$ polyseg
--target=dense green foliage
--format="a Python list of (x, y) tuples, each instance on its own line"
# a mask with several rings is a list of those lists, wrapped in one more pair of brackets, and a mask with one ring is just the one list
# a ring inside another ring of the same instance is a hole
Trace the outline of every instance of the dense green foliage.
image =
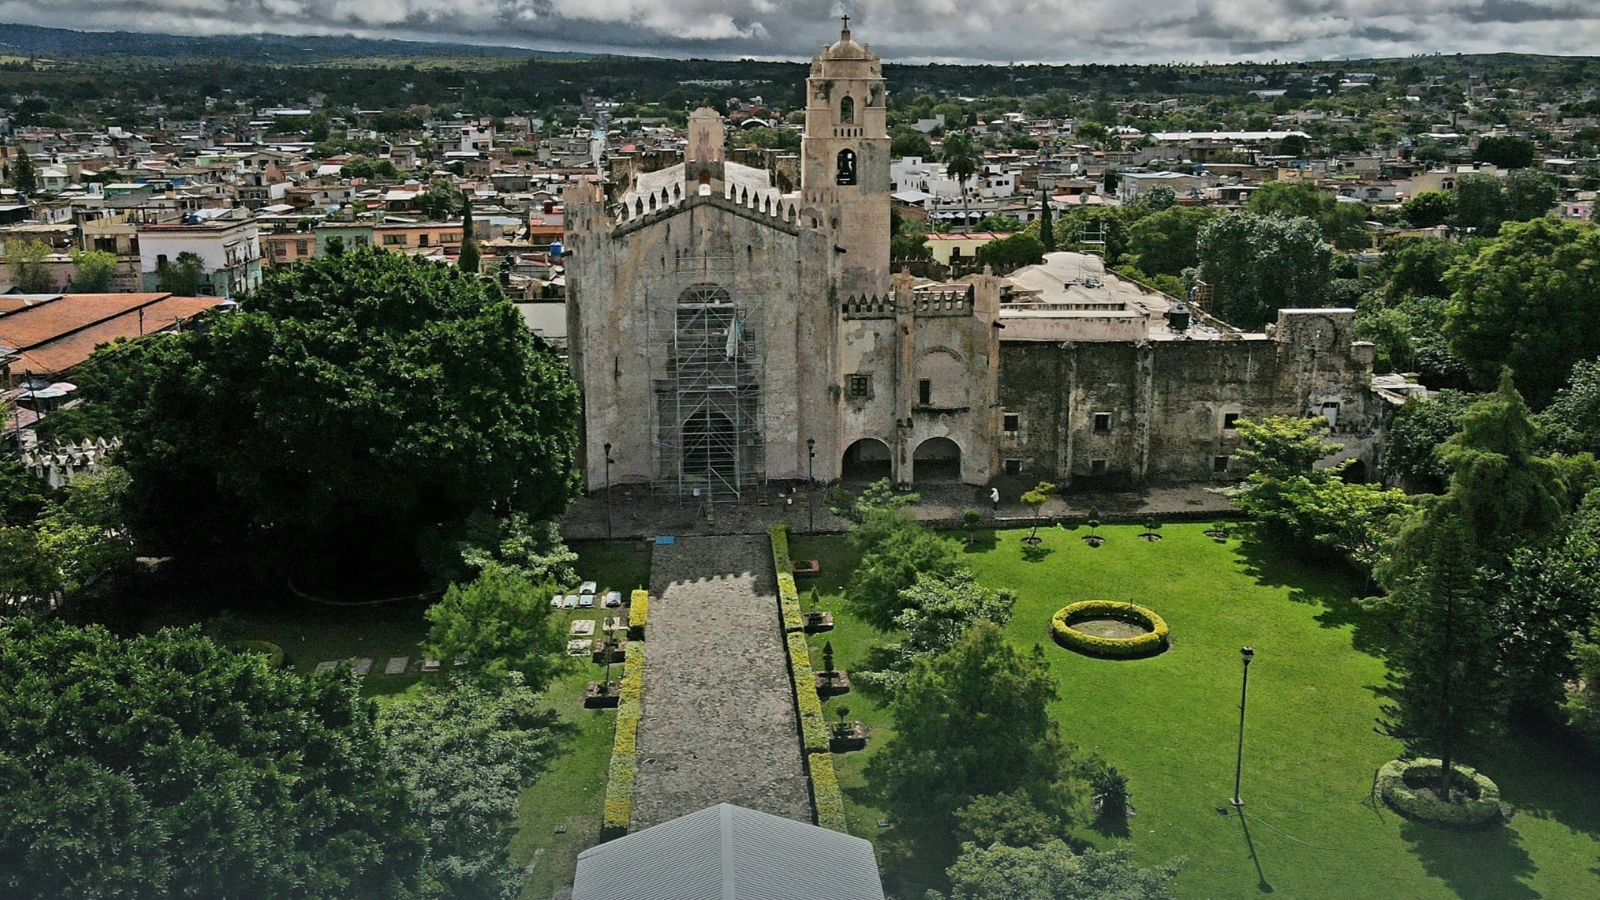
[(975, 254), (975, 259), (978, 264), (992, 267), (996, 273), (1008, 273), (1022, 267), (1043, 262), (1044, 247), (1039, 239), (1027, 233), (1017, 233), (1004, 238), (991, 241), (979, 247)]
[(98, 250), (74, 250), (71, 254), (74, 270), (72, 281), (72, 291), (80, 293), (104, 293), (111, 289), (117, 265), (117, 259), (114, 253)]
[(7, 257), (11, 286), (20, 293), (29, 294), (49, 293), (55, 288), (53, 272), (47, 262), (51, 251), (48, 245), (42, 241), (20, 238), (7, 247)]
[(182, 251), (172, 261), (160, 260), (157, 267), (157, 290), (180, 296), (198, 296), (205, 293), (208, 279), (203, 258), (190, 251)]
[(1440, 493), (1446, 488), (1451, 471), (1438, 452), (1441, 445), (1460, 430), (1462, 417), (1476, 396), (1446, 389), (1426, 399), (1411, 397), (1394, 415), (1386, 431), (1381, 468), (1384, 477), (1397, 479), (1402, 486), (1414, 492)]
[(122, 515), (122, 499), (128, 487), (128, 475), (120, 469), (106, 466), (98, 475), (77, 477), (61, 490), (43, 494), (37, 481), (30, 485), (21, 480), (33, 477), (15, 468), (0, 486), (17, 485), (18, 497), (7, 504), (17, 524), (0, 524), (0, 603), (20, 613), (45, 613), (79, 597), (88, 588), (126, 572), (134, 561), (133, 545)]
[[(1076, 853), (1059, 839), (1034, 847), (966, 844), (958, 861), (947, 871), (951, 884), (950, 900), (1174, 900), (1172, 882), (1182, 863), (1170, 863), (1155, 869), (1141, 869), (1134, 863), (1132, 849), (1125, 847)], [(931, 893), (928, 900), (942, 900), (941, 896)]]
[(537, 711), (538, 696), (513, 678), (501, 689), (487, 690), (459, 681), (411, 693), (384, 706), (378, 720), (378, 731), (389, 760), (416, 801), (416, 816), (426, 836), (427, 848), (422, 861), (416, 900), (508, 900), (520, 895), (524, 874), (508, 862), (509, 825), (515, 820), (521, 791), (532, 784), (555, 747), (549, 716)]
[(429, 607), (425, 614), (432, 626), (424, 648), (433, 658), (445, 661), (461, 660), (465, 669), (483, 686), (496, 687), (515, 674), (519, 682), (538, 692), (561, 670), (564, 659), (560, 654), (566, 639), (552, 626), (549, 602), (553, 587), (537, 587), (517, 573), (490, 562), (470, 584), (452, 584), (439, 602)]
[(404, 895), (414, 881), (425, 838), (413, 822), (412, 798), (377, 738), (372, 706), (359, 698), (357, 681), (346, 672), (307, 678), (270, 668), (262, 655), (229, 653), (193, 630), (169, 631), (124, 642), (98, 626), (80, 630), (59, 623), (15, 619), (0, 622), (0, 771), (0, 892), (10, 897), (56, 900), (113, 896), (132, 898), (390, 898)]
[(1198, 243), (1200, 230), (1218, 214), (1207, 207), (1173, 206), (1140, 219), (1129, 229), (1128, 240), (1132, 263), (1144, 272), (1153, 275), (1181, 276), (1185, 270), (1199, 266)]
[(103, 394), (134, 407), (113, 414), (124, 423), (123, 461), (132, 476), (130, 520), (140, 544), (159, 554), (246, 547), (262, 550), (278, 568), (307, 570), (350, 563), (412, 573), (427, 544), (449, 545), (468, 518), (486, 512), (540, 519), (560, 513), (571, 493), (578, 399), (567, 368), (533, 336), (493, 285), (433, 262), (366, 249), (315, 259), (273, 276), (234, 313), (211, 318), (208, 328), (165, 340), (122, 345), (118, 363), (105, 367), (109, 381), (122, 373), (147, 380), (110, 385)]
[(1515, 169), (1533, 166), (1536, 154), (1536, 147), (1532, 142), (1513, 136), (1490, 135), (1481, 138), (1474, 152), (1474, 160), (1489, 163), (1503, 169)]
[(1202, 277), (1214, 287), (1214, 312), (1228, 323), (1247, 329), (1258, 329), (1275, 317), (1278, 309), (1320, 306), (1327, 291), (1331, 276), (1332, 248), (1323, 241), (1319, 227), (1312, 220), (1238, 212), (1226, 214), (1206, 223), (1199, 233), (1198, 252)]
[(1591, 299), (1600, 293), (1600, 229), (1591, 224), (1541, 220), (1505, 228), (1505, 233), (1451, 273), (1454, 290), (1447, 328), (1453, 349), (1468, 363), (1474, 383), (1482, 389), (1493, 388), (1504, 365), (1516, 372), (1518, 384), (1536, 410), (1544, 408), (1565, 381), (1574, 363), (1600, 355), (1600, 332), (1589, 325)]

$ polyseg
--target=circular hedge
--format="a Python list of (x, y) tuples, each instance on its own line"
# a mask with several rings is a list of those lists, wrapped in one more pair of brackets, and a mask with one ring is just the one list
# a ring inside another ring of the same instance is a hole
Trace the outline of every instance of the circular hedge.
[[(1057, 611), (1051, 620), (1052, 637), (1064, 647), (1089, 656), (1110, 659), (1128, 659), (1152, 656), (1163, 652), (1169, 644), (1169, 629), (1163, 619), (1152, 610), (1125, 602), (1101, 600), (1092, 600), (1072, 604)], [(1147, 633), (1129, 638), (1100, 637), (1077, 630), (1071, 625), (1091, 619), (1113, 619), (1148, 629)]]
[(1472, 782), (1479, 794), (1476, 799), (1464, 797), (1456, 802), (1448, 803), (1411, 787), (1406, 782), (1407, 775), (1438, 782), (1442, 764), (1439, 759), (1392, 760), (1379, 770), (1377, 789), (1387, 804), (1406, 816), (1430, 823), (1458, 826), (1472, 826), (1485, 824), (1501, 817), (1500, 793), (1496, 784), (1489, 778), (1466, 766), (1456, 765), (1451, 766), (1458, 778)]

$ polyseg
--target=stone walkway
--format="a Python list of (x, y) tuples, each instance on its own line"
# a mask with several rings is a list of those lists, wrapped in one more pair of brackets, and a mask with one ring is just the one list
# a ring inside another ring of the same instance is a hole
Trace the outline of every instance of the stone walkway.
[(681, 537), (676, 544), (654, 547), (642, 713), (637, 742), (638, 765), (630, 831), (637, 831), (723, 801), (809, 823), (811, 816), (767, 539), (764, 535)]
[[(787, 524), (793, 533), (822, 532), (843, 532), (851, 523), (830, 514), (821, 489), (788, 497), (777, 484), (753, 491), (743, 503), (716, 503), (708, 521), (704, 507), (670, 497), (652, 496), (644, 486), (628, 485), (613, 488), (609, 503), (603, 490), (577, 499), (561, 522), (563, 535), (569, 540), (606, 538), (609, 506), (612, 536), (619, 538), (653, 537), (657, 535), (764, 534), (771, 523)], [(1078, 518), (1096, 507), (1105, 522), (1139, 522), (1154, 515), (1166, 520), (1191, 519), (1206, 521), (1234, 514), (1226, 497), (1207, 489), (1210, 485), (1185, 485), (1137, 491), (1073, 494), (1051, 497), (1040, 511), (1042, 517)], [(989, 488), (957, 484), (934, 484), (915, 487), (922, 501), (910, 510), (915, 517), (936, 526), (957, 526), (965, 509), (979, 509), (988, 527), (1028, 527), (1032, 512), (1020, 502), (1020, 495), (1032, 486), (1012, 479), (1002, 479), (995, 484), (1002, 490), (998, 512), (991, 505)], [(856, 493), (865, 485), (849, 485)]]

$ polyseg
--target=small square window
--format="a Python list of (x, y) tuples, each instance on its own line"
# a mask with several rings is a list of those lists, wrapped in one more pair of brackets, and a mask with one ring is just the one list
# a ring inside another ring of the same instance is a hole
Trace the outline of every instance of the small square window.
[(1008, 433), (1015, 433), (1020, 431), (1020, 414), (1014, 413), (1003, 413), (1003, 430)]
[(1099, 434), (1109, 434), (1111, 430), (1111, 413), (1107, 412), (1094, 413), (1094, 433)]
[(1226, 413), (1223, 418), (1223, 430), (1235, 430), (1237, 422), (1240, 417), (1240, 413)]
[(851, 398), (865, 398), (869, 396), (871, 380), (869, 375), (848, 375), (847, 380), (847, 396)]
[(1230, 457), (1225, 455), (1220, 456), (1215, 456), (1213, 460), (1213, 472), (1217, 474), (1222, 474), (1227, 472), (1229, 467)]
[(931, 380), (927, 379), (918, 380), (918, 401), (920, 405), (925, 406), (931, 405)]
[(1094, 476), (1101, 476), (1105, 474), (1107, 469), (1107, 461), (1103, 459), (1091, 460), (1090, 467), (1090, 474)]
[(1020, 477), (1022, 468), (1021, 459), (1006, 459), (1004, 462), (1004, 469), (1005, 475), (1012, 477)]

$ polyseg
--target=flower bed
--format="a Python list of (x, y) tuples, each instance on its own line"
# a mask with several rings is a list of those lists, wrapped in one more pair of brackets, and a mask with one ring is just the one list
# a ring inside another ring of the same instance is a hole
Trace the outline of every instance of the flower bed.
[[(1169, 646), (1169, 630), (1164, 620), (1152, 610), (1125, 602), (1094, 600), (1075, 603), (1058, 610), (1051, 620), (1051, 632), (1054, 639), (1064, 647), (1093, 657), (1111, 659), (1131, 659), (1158, 655)], [(1075, 629), (1073, 623), (1092, 619), (1110, 619), (1127, 623), (1147, 629), (1147, 633), (1125, 638), (1097, 636)]]
[(787, 541), (787, 525), (774, 525), (769, 527), (769, 537), (771, 541), (783, 626), (786, 633), (800, 631), (804, 629), (804, 619), (794, 577), (791, 570), (792, 564)]
[(843, 833), (848, 833), (842, 793), (830, 753), (808, 753), (808, 762), (813, 791), (816, 825)]
[(628, 637), (633, 640), (640, 640), (644, 639), (648, 616), (649, 595), (647, 590), (640, 589), (632, 591), (630, 600)]
[(627, 834), (631, 815), (636, 770), (637, 732), (640, 720), (644, 662), (644, 645), (634, 640), (627, 646), (613, 747), (608, 773), (603, 819), (600, 836), (602, 842)]
[(1478, 795), (1475, 799), (1465, 796), (1455, 802), (1445, 802), (1427, 791), (1414, 788), (1406, 783), (1408, 774), (1414, 780), (1421, 778), (1438, 783), (1442, 764), (1439, 759), (1392, 760), (1380, 769), (1376, 789), (1388, 805), (1406, 816), (1430, 823), (1463, 827), (1483, 825), (1501, 818), (1500, 791), (1492, 780), (1471, 768), (1457, 764), (1451, 767), (1460, 780), (1470, 782)]

